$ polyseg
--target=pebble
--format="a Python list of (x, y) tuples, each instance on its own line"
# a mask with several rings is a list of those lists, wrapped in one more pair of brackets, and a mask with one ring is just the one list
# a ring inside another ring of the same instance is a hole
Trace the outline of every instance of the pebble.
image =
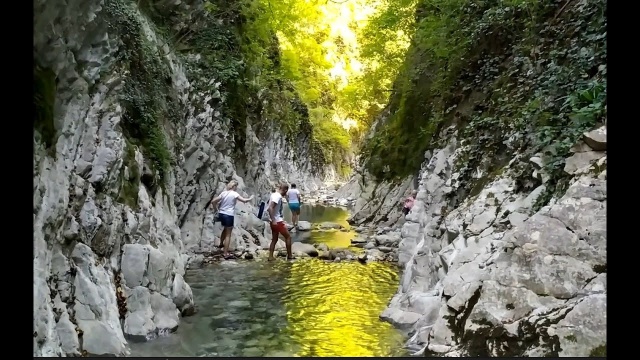
[[(367, 234), (387, 234), (395, 230), (389, 227), (381, 228), (361, 226), (355, 228), (339, 230), (341, 231), (353, 231), (361, 234), (352, 239), (349, 248), (335, 249), (331, 249), (324, 243), (313, 244), (316, 249), (320, 252), (319, 257), (320, 259), (331, 262), (352, 261), (356, 260), (362, 262), (372, 261), (398, 262), (397, 249), (399, 243), (399, 239), (394, 241), (385, 240), (383, 246), (378, 246), (372, 236)], [(266, 258), (267, 251), (262, 250), (255, 253), (246, 250), (234, 252), (235, 259), (223, 260), (221, 249), (214, 249), (212, 252), (192, 255), (194, 258), (200, 255), (200, 259), (194, 261), (195, 267), (201, 258), (203, 264), (210, 264), (217, 262), (230, 266), (235, 266), (239, 265), (237, 261), (247, 260), (264, 261)], [(372, 259), (364, 254), (353, 253), (355, 247), (366, 250), (377, 250), (385, 256), (377, 256)], [(286, 257), (286, 249), (278, 249), (276, 252), (276, 257)], [(317, 229), (321, 224), (314, 224), (315, 231), (339, 231), (336, 229)], [(306, 254), (296, 254), (296, 260), (307, 258)], [(328, 227), (330, 223), (322, 223)]]

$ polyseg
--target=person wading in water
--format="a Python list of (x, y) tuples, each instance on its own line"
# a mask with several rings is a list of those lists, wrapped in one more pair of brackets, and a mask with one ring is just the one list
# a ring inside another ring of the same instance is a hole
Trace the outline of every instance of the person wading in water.
[(223, 230), (220, 237), (220, 245), (217, 247), (224, 247), (223, 256), (226, 260), (232, 257), (229, 253), (230, 240), (232, 231), (234, 224), (235, 208), (237, 200), (245, 203), (250, 201), (253, 199), (253, 195), (248, 198), (243, 198), (237, 192), (238, 182), (235, 180), (231, 180), (227, 185), (226, 190), (212, 200), (210, 207), (214, 208), (218, 207), (218, 219), (223, 227)]
[(288, 205), (292, 213), (292, 221), (294, 228), (297, 228), (299, 218), (301, 203), (301, 196), (300, 191), (296, 188), (296, 184), (292, 182), (291, 187), (287, 194)]
[(268, 211), (270, 218), (270, 226), (272, 233), (272, 240), (269, 249), (269, 255), (268, 260), (271, 261), (275, 260), (273, 254), (280, 234), (283, 234), (287, 252), (287, 259), (289, 260), (293, 259), (291, 247), (291, 237), (286, 227), (282, 213), (283, 197), (287, 194), (288, 186), (284, 184), (281, 184), (276, 192), (272, 193), (269, 202)]

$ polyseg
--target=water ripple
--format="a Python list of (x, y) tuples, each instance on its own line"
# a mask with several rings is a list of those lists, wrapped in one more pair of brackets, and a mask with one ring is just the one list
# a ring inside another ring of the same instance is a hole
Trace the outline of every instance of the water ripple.
[[(181, 319), (180, 325), (176, 333), (145, 343), (131, 344), (132, 356), (168, 357), (173, 356), (404, 356), (402, 335), (389, 324), (379, 320), (379, 316), (397, 289), (399, 278), (398, 269), (390, 264), (376, 263), (362, 264), (355, 262), (328, 263), (315, 259), (306, 259), (291, 263), (286, 261), (266, 262), (239, 262), (235, 264), (216, 264), (200, 269), (189, 270), (184, 279), (191, 285), (198, 311), (195, 315)], [(323, 211), (321, 221), (332, 221), (331, 212)]]
[(285, 285), (283, 299), (287, 314), (288, 325), (287, 332), (291, 339), (299, 345), (297, 356), (388, 356), (392, 354), (390, 349), (398, 346), (399, 338), (388, 324), (380, 321), (378, 317), (397, 288), (398, 280), (398, 272), (387, 264), (373, 263), (365, 265), (354, 262), (328, 263), (317, 260), (295, 262), (292, 266)]

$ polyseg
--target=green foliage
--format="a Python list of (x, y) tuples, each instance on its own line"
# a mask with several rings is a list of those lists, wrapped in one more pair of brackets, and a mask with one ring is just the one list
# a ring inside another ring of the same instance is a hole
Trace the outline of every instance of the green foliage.
[[(301, 69), (306, 65), (300, 62), (300, 56), (305, 57), (305, 61), (316, 56), (315, 61), (322, 56), (317, 51), (312, 54), (313, 46), (301, 51), (289, 51), (281, 47), (276, 32), (293, 33), (297, 20), (306, 19), (304, 15), (314, 13), (315, 7), (296, 0), (273, 2), (262, 0), (241, 0), (227, 1), (218, 0), (206, 2), (207, 18), (194, 34), (184, 39), (183, 49), (194, 49), (202, 56), (202, 60), (189, 64), (190, 78), (220, 81), (226, 104), (223, 108), (224, 114), (232, 120), (234, 140), (239, 144), (244, 144), (248, 120), (260, 136), (265, 131), (282, 131), (294, 146), (306, 134), (312, 134), (311, 148), (312, 162), (320, 166), (334, 157), (334, 147), (345, 142), (340, 139), (315, 139), (320, 134), (328, 136), (318, 129), (322, 126), (313, 119), (317, 112), (308, 110), (315, 101), (323, 98), (323, 93), (314, 88), (297, 86), (305, 79), (310, 83)], [(201, 81), (195, 83), (205, 91), (211, 84)], [(236, 145), (235, 150), (241, 153), (245, 147)], [(304, 38), (308, 45), (311, 39)]]
[(404, 36), (408, 41), (416, 30), (415, 11), (418, 0), (391, 0), (383, 1), (381, 6), (364, 27), (358, 32), (359, 40), (361, 46), (360, 57), (366, 68), (364, 74), (356, 78), (344, 89), (339, 94), (338, 106), (359, 122), (363, 129), (358, 135), (363, 135), (374, 119), (387, 102), (391, 93), (392, 84), (401, 69), (407, 54), (404, 44)]
[[(390, 116), (382, 126), (385, 130), (376, 133), (373, 140), (363, 146), (361, 160), (365, 162), (367, 169), (379, 180), (389, 180), (402, 178), (414, 174), (422, 163), (425, 151), (430, 147), (433, 136), (437, 134), (445, 116), (445, 105), (453, 95), (451, 92), (454, 81), (460, 73), (469, 51), (469, 45), (473, 40), (475, 27), (471, 26), (479, 13), (470, 1), (460, 0), (451, 1), (437, 0), (428, 2), (422, 1), (417, 4), (417, 21), (411, 47), (394, 85), (394, 92), (389, 102)], [(399, 23), (398, 27), (404, 27), (403, 31), (413, 31), (407, 24)]]
[(571, 334), (566, 336), (565, 335), (565, 339), (572, 342), (576, 343), (577, 341), (577, 339), (575, 335)]
[[(277, 68), (278, 75), (292, 83), (299, 97), (309, 109), (309, 121), (313, 127), (314, 143), (319, 145), (324, 158), (345, 174), (350, 171), (348, 161), (352, 146), (351, 133), (341, 126), (335, 126), (334, 122), (348, 119), (359, 120), (363, 115), (358, 104), (351, 100), (364, 98), (359, 87), (352, 87), (345, 94), (341, 78), (330, 75), (333, 66), (342, 61), (345, 71), (350, 74), (354, 72), (352, 60), (355, 52), (353, 45), (335, 33), (334, 25), (343, 24), (344, 18), (339, 18), (344, 13), (353, 14), (355, 6), (362, 6), (363, 0), (355, 1), (349, 4), (343, 4), (290, 0), (278, 2), (268, 2), (261, 0), (259, 2), (268, 4), (267, 9), (262, 15), (262, 19), (255, 23), (270, 27), (277, 34), (280, 53), (280, 61)], [(356, 28), (358, 24), (354, 17), (347, 24), (349, 28)]]
[(164, 124), (179, 121), (179, 106), (172, 93), (172, 81), (167, 65), (162, 62), (158, 49), (150, 43), (143, 32), (141, 20), (134, 9), (135, 3), (124, 0), (106, 0), (104, 4), (110, 29), (118, 33), (123, 42), (118, 55), (118, 64), (129, 73), (129, 77), (125, 83), (123, 101), (125, 109), (122, 124), (124, 132), (132, 143), (141, 146), (146, 157), (151, 160), (152, 168), (156, 172), (161, 185), (164, 186), (166, 173), (172, 161), (172, 156), (166, 144)]
[[(238, 0), (230, 2), (207, 2), (208, 19), (205, 27), (201, 29), (189, 40), (191, 47), (196, 49), (205, 58), (190, 69), (194, 77), (219, 80), (227, 97), (224, 109), (228, 117), (232, 119), (235, 141), (240, 144), (244, 143), (247, 120), (251, 119), (259, 126), (264, 123), (263, 119), (276, 120), (276, 128), (291, 137), (300, 127), (306, 111), (298, 111), (294, 109), (298, 96), (289, 89), (281, 65), (277, 39), (266, 14), (267, 8), (260, 0)], [(243, 151), (243, 146), (236, 146), (236, 151)]]
[(33, 83), (34, 99), (34, 117), (33, 122), (34, 128), (40, 135), (45, 148), (55, 152), (56, 132), (54, 125), (54, 110), (56, 91), (56, 75), (51, 69), (42, 67), (36, 64), (34, 67), (34, 78)]
[[(121, 169), (120, 179), (121, 183), (121, 187), (118, 198), (119, 203), (120, 202), (128, 205), (135, 210), (138, 206), (138, 196), (140, 180), (140, 170), (136, 161), (135, 160), (135, 147), (127, 141), (125, 145), (124, 159), (124, 165)], [(128, 174), (125, 174), (125, 165), (128, 169)]]
[[(530, 153), (543, 150), (551, 160), (546, 165), (552, 176), (551, 184), (560, 184), (558, 190), (551, 186), (551, 191), (561, 191), (563, 162), (570, 148), (584, 131), (594, 127), (606, 114), (606, 21), (604, 0), (596, 0), (566, 5), (565, 1), (548, 0), (542, 1), (451, 1), (421, 1), (417, 6), (418, 23), (406, 61), (394, 85), (394, 93), (389, 102), (390, 114), (370, 143), (364, 146), (362, 159), (369, 170), (380, 180), (409, 176), (419, 168), (424, 151), (435, 145), (432, 139), (442, 126), (455, 122), (466, 126), (463, 136), (470, 147), (460, 168), (462, 178), (470, 179), (477, 166), (488, 167), (487, 174), (500, 170), (502, 160), (493, 159), (509, 151), (527, 148)], [(535, 186), (527, 178), (533, 170), (522, 164), (521, 186)], [(525, 136), (513, 136), (515, 132)], [(467, 186), (475, 186), (471, 180)]]
[[(531, 180), (532, 165), (525, 160), (537, 152), (542, 152), (545, 158), (545, 172), (551, 177), (545, 192), (538, 198), (533, 210), (536, 211), (547, 203), (552, 196), (563, 193), (568, 183), (568, 174), (564, 173), (564, 159), (569, 156), (569, 149), (577, 142), (584, 132), (590, 130), (603, 120), (606, 113), (606, 21), (604, 14), (605, 1), (593, 0), (588, 3), (569, 6), (561, 13), (564, 3), (552, 1), (541, 2), (533, 17), (525, 23), (526, 27), (521, 38), (510, 51), (512, 55), (511, 61), (498, 68), (500, 74), (492, 75), (486, 71), (478, 73), (470, 86), (476, 86), (491, 80), (489, 101), (485, 102), (477, 112), (471, 115), (470, 123), (465, 130), (465, 137), (475, 137), (468, 152), (483, 153), (486, 160), (489, 154), (497, 154), (505, 151), (504, 141), (515, 132), (524, 136), (517, 136), (510, 146), (511, 150), (525, 151), (522, 162), (515, 166), (520, 172), (517, 182), (520, 189), (536, 187), (537, 182)], [(463, 176), (468, 176), (480, 162), (478, 158), (462, 167)], [(489, 65), (500, 63), (500, 59), (493, 58), (484, 62)]]
[[(417, 0), (387, 1), (388, 11), (376, 15), (367, 29), (363, 28), (355, 10), (364, 8), (366, 0), (356, 0), (343, 4), (296, 0), (273, 1), (261, 0), (208, 0), (205, 5), (207, 17), (193, 33), (183, 37), (176, 47), (188, 51), (193, 49), (203, 57), (188, 67), (192, 79), (213, 79), (222, 83), (221, 91), (226, 97), (225, 115), (233, 120), (234, 138), (238, 143), (243, 143), (248, 118), (255, 124), (263, 124), (265, 119), (277, 119), (279, 128), (293, 141), (309, 121), (313, 136), (312, 146), (319, 146), (317, 153), (346, 175), (350, 170), (348, 161), (353, 148), (374, 118), (383, 107), (389, 97), (392, 81), (402, 63), (405, 52), (398, 30), (409, 36), (414, 29), (413, 13)], [(362, 55), (358, 55), (359, 46), (336, 34), (336, 26), (346, 26), (355, 33), (362, 44)], [(342, 63), (349, 82), (345, 84), (340, 76), (330, 75), (337, 63)], [(334, 123), (348, 120), (356, 121), (361, 127), (348, 130)], [(366, 71), (360, 76), (355, 76), (357, 64), (352, 60), (360, 60)], [(309, 110), (300, 112), (294, 108), (300, 99)], [(212, 84), (202, 81), (198, 85), (205, 91)], [(377, 24), (385, 28), (378, 30)]]
[(606, 88), (599, 81), (593, 81), (586, 89), (572, 93), (566, 100), (561, 108), (567, 115), (551, 125), (540, 126), (535, 133), (537, 147), (543, 149), (548, 160), (545, 164), (545, 170), (551, 177), (551, 184), (555, 183), (557, 187), (551, 187), (536, 200), (533, 210), (537, 211), (549, 201), (552, 196), (563, 193), (568, 183), (568, 178), (564, 172), (565, 158), (570, 155), (570, 149), (582, 136), (585, 132), (591, 130), (602, 120), (606, 113)]
[(592, 349), (589, 356), (592, 357), (606, 357), (606, 344), (604, 344)]
[(314, 134), (314, 138), (319, 142), (323, 156), (329, 162), (335, 165), (337, 170), (342, 172), (341, 176), (348, 175), (349, 169), (347, 163), (344, 161), (348, 155), (348, 151), (350, 144), (350, 139), (344, 128), (334, 121), (328, 120), (319, 122), (313, 128)]
[(547, 163), (547, 169), (551, 171), (558, 170), (564, 165), (564, 157), (569, 154), (569, 149), (579, 140), (583, 133), (593, 128), (597, 123), (603, 119), (605, 112), (606, 88), (597, 80), (595, 80), (584, 89), (578, 90), (568, 96), (560, 110), (566, 113), (565, 117), (558, 118), (552, 118), (553, 122), (547, 125), (543, 125), (537, 128), (537, 142), (553, 160)]

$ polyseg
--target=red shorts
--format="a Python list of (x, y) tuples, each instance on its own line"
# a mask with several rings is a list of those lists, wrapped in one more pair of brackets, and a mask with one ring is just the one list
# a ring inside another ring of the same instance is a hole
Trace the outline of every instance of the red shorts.
[(278, 233), (284, 235), (287, 233), (287, 229), (284, 222), (282, 220), (281, 222), (277, 222), (276, 226), (272, 224), (274, 223), (270, 223), (270, 225), (272, 233)]

